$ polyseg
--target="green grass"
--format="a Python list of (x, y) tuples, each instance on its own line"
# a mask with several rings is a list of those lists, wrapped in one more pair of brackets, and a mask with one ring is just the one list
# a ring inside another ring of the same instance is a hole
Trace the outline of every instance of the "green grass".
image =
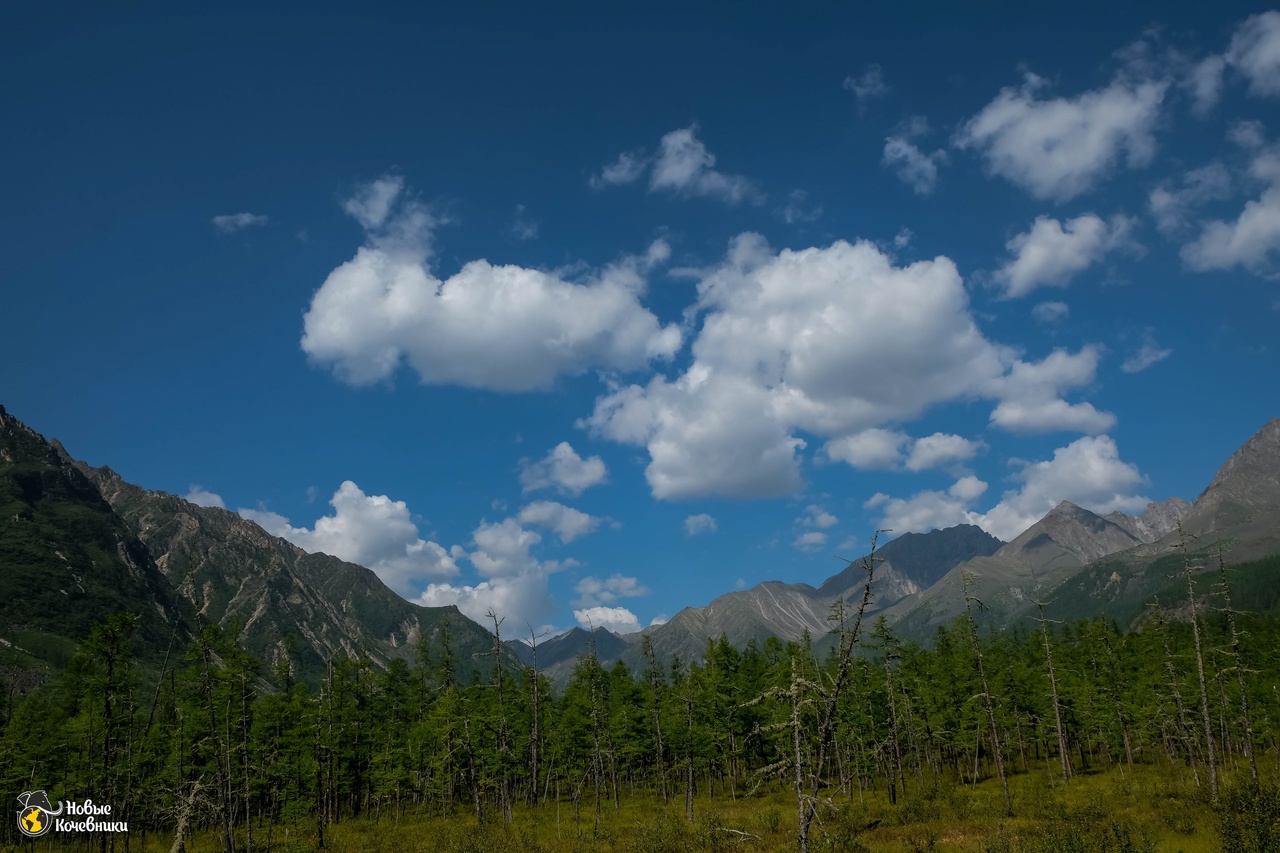
[[(998, 782), (990, 780), (977, 785), (910, 780), (907, 796), (890, 806), (884, 791), (837, 793), (823, 805), (811, 839), (813, 853), (969, 851), (976, 853), (1175, 853), (1206, 853), (1223, 850), (1219, 818), (1205, 792), (1175, 768), (1142, 766), (1129, 770), (1112, 769), (1052, 785), (1046, 772), (1017, 775), (1010, 780), (1014, 803), (1013, 816), (1005, 813)], [(619, 810), (605, 797), (598, 827), (594, 818), (594, 796), (585, 796), (577, 816), (570, 801), (535, 808), (517, 807), (511, 828), (493, 822), (478, 826), (474, 815), (463, 811), (449, 817), (383, 814), (344, 821), (325, 829), (325, 849), (339, 853), (574, 853), (591, 850), (612, 853), (679, 853), (699, 851), (751, 851), (769, 853), (795, 850), (796, 805), (788, 791), (778, 788), (751, 797), (696, 799), (694, 823), (685, 820), (682, 795), (666, 806), (645, 795), (623, 796)], [(305, 819), (293, 824), (254, 825), (254, 850), (309, 853), (318, 849), (314, 822)], [(172, 836), (134, 833), (130, 839), (130, 853), (167, 853)], [(221, 839), (209, 831), (188, 838), (187, 853), (221, 853)], [(84, 849), (84, 841), (43, 839), (20, 849), (34, 852)], [(1262, 817), (1280, 832), (1280, 817), (1267, 811)], [(1280, 775), (1271, 763), (1264, 774), (1273, 784)], [(1228, 785), (1223, 801), (1244, 802), (1232, 794)], [(244, 849), (242, 828), (236, 846)]]

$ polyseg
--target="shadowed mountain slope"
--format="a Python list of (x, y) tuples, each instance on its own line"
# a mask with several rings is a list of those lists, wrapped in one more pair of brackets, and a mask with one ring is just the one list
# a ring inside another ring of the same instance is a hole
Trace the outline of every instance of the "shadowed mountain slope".
[(395, 594), (371, 570), (322, 553), (309, 553), (232, 512), (220, 508), (199, 506), (167, 493), (150, 491), (126, 482), (109, 468), (80, 465), (120, 516), (134, 529), (173, 588), (194, 606), (203, 621), (225, 626), (242, 625), (243, 646), (269, 665), (285, 654), (285, 636), (294, 637), (293, 663), (304, 678), (318, 678), (328, 657), (367, 657), (383, 668), (393, 658), (409, 658), (422, 637), (437, 654), (442, 626), (448, 620), (451, 642), (462, 673), (491, 666), (492, 636), (453, 607), (430, 608), (416, 605)]
[(175, 593), (145, 547), (81, 471), (67, 461), (56, 447), (0, 407), (0, 661), (16, 669), (59, 667), (68, 663), (77, 642), (88, 638), (92, 625), (114, 612), (135, 613), (139, 618), (137, 631), (144, 654), (160, 655), (175, 638), (185, 641), (189, 634), (190, 611)]

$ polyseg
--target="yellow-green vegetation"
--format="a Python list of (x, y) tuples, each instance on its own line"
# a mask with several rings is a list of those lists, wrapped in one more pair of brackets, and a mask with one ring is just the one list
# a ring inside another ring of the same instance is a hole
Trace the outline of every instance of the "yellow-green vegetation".
[[(823, 851), (918, 853), (922, 851), (971, 851), (975, 853), (1096, 853), (1267, 851), (1280, 849), (1280, 789), (1271, 786), (1268, 805), (1237, 802), (1251, 796), (1249, 784), (1228, 784), (1224, 806), (1217, 808), (1181, 767), (1138, 766), (1077, 776), (1068, 784), (1051, 781), (1047, 772), (1013, 776), (1014, 816), (1006, 815), (998, 781), (990, 780), (973, 785), (909, 782), (907, 795), (891, 806), (883, 792), (825, 792), (813, 849)], [(572, 802), (515, 808), (511, 825), (492, 820), (480, 825), (468, 815), (432, 816), (386, 813), (341, 821), (326, 828), (323, 849), (341, 853), (570, 853), (584, 850), (614, 853), (679, 853), (701, 851), (794, 851), (797, 807), (789, 791), (776, 788), (746, 796), (696, 800), (694, 822), (687, 821), (682, 802), (666, 805), (650, 797), (628, 797), (602, 811), (598, 825), (590, 808), (575, 813)], [(252, 833), (255, 850), (306, 853), (320, 849), (315, 827), (305, 822), (258, 822)], [(174, 840), (170, 834), (134, 832), (128, 849), (141, 853), (168, 853)], [(84, 836), (76, 838), (46, 838), (0, 849), (54, 851), (86, 849)], [(186, 853), (222, 853), (223, 839), (206, 829), (186, 839)], [(1229, 844), (1220, 831), (1233, 806), (1251, 809), (1242, 813), (1246, 843)], [(1280, 780), (1274, 760), (1262, 767), (1265, 779)], [(1270, 835), (1259, 838), (1260, 821), (1270, 820)], [(123, 850), (124, 838), (117, 837), (115, 850)]]

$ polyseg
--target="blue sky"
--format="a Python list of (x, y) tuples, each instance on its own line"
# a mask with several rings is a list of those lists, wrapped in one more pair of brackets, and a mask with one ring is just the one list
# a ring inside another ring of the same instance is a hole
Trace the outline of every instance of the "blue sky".
[(864, 549), (877, 525), (903, 532), (970, 521), (1008, 539), (1065, 498), (1096, 510), (1140, 512), (1148, 500), (1196, 496), (1228, 454), (1277, 413), (1280, 228), (1280, 12), (1249, 4), (1107, 4), (1041, 9), (818, 6), (793, 14), (771, 6), (468, 5), (445, 9), (216, 6), (206, 10), (27, 7), (8, 15), (0, 37), (4, 353), (0, 403), (92, 464), (109, 464), (132, 482), (236, 509), (298, 544), (368, 565), (409, 599), (506, 616), (508, 633), (591, 622), (626, 631), (765, 578), (818, 583)]

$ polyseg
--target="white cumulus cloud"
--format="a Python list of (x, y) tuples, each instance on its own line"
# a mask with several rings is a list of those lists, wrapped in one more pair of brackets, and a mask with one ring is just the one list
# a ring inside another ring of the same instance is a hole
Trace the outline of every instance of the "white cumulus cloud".
[(604, 167), (599, 175), (593, 175), (589, 182), (593, 189), (603, 189), (610, 186), (626, 185), (634, 182), (642, 176), (650, 163), (643, 150), (622, 152), (614, 162)]
[(821, 505), (807, 505), (803, 515), (796, 519), (796, 523), (802, 526), (823, 529), (829, 528), (838, 523), (838, 518), (826, 511)]
[(881, 508), (881, 516), (878, 526), (896, 533), (913, 532), (926, 532), (936, 529), (943, 529), (964, 523), (970, 523), (969, 508), (974, 500), (986, 491), (987, 483), (973, 476), (965, 476), (956, 481), (947, 491), (931, 490), (922, 491), (907, 499), (891, 497), (879, 492), (866, 502), (866, 508)]
[(995, 273), (995, 281), (1003, 287), (1005, 298), (1021, 297), (1042, 286), (1065, 287), (1073, 276), (1099, 261), (1108, 253), (1118, 248), (1131, 245), (1132, 220), (1118, 216), (1107, 222), (1092, 214), (1086, 214), (1064, 222), (1045, 216), (1038, 216), (1029, 231), (1016, 235), (1005, 244), (1013, 257)]
[(311, 528), (292, 526), (283, 515), (263, 510), (237, 509), (240, 515), (257, 523), (270, 533), (281, 537), (310, 552), (321, 552), (371, 569), (393, 590), (407, 596), (416, 593), (425, 581), (449, 577), (458, 574), (455, 558), (462, 552), (456, 548), (447, 550), (436, 542), (422, 539), (405, 502), (394, 500), (385, 495), (367, 495), (353, 481), (343, 482), (330, 501), (334, 513), (317, 519)]
[[(468, 559), (482, 580), (472, 583), (429, 583), (417, 601), (428, 606), (456, 605), (464, 614), (483, 625), (487, 623), (485, 615), (491, 608), (497, 616), (516, 626), (545, 624), (557, 606), (549, 591), (549, 574), (579, 565), (574, 559), (542, 560), (531, 551), (542, 542), (542, 535), (523, 526), (521, 518), (507, 518), (496, 522), (482, 521), (472, 533), (472, 550), (454, 549), (455, 556)], [(537, 501), (528, 515), (562, 524), (570, 517), (556, 510), (538, 506)], [(570, 539), (582, 523), (569, 521)], [(544, 523), (532, 519), (529, 523)]]
[(927, 154), (917, 146), (916, 140), (929, 133), (928, 122), (922, 117), (916, 116), (903, 123), (894, 134), (886, 138), (882, 156), (882, 165), (891, 170), (918, 195), (930, 195), (937, 186), (939, 166), (948, 162), (946, 151), (939, 149)]
[(539, 525), (554, 530), (562, 542), (567, 543), (591, 532), (598, 527), (602, 519), (553, 501), (535, 501), (522, 508), (517, 517), (518, 523)]
[(650, 590), (639, 582), (638, 578), (615, 574), (605, 579), (589, 576), (580, 579), (575, 588), (578, 597), (572, 602), (574, 607), (588, 608), (603, 604), (613, 604), (620, 598), (640, 597), (648, 595)]
[(424, 606), (437, 607), (455, 605), (465, 615), (485, 627), (493, 628), (486, 615), (491, 610), (515, 632), (516, 626), (541, 625), (555, 612), (555, 600), (549, 595), (546, 574), (537, 570), (532, 570), (509, 577), (498, 577), (472, 584), (433, 583), (428, 585), (417, 601)]
[(1267, 186), (1258, 198), (1249, 200), (1240, 214), (1234, 221), (1215, 220), (1204, 223), (1198, 237), (1182, 247), (1181, 256), (1185, 264), (1192, 269), (1201, 271), (1225, 269), (1241, 266), (1259, 274), (1268, 274), (1274, 270), (1273, 254), (1280, 253), (1280, 144), (1263, 145), (1260, 139), (1248, 139), (1259, 135), (1256, 126), (1243, 125), (1236, 128), (1233, 133), (1254, 150), (1248, 172), (1251, 179)]
[[(987, 397), (1021, 406), (1021, 412), (1002, 411), (997, 423), (1032, 431), (1036, 411), (1052, 404), (1060, 392), (1090, 381), (1069, 382), (1044, 363), (1030, 363), (984, 337), (972, 316), (963, 283), (953, 263), (945, 256), (900, 267), (874, 243), (837, 241), (829, 247), (773, 252), (758, 234), (736, 237), (723, 264), (699, 273), (697, 312), (702, 318), (689, 367), (677, 377), (655, 376), (645, 385), (616, 385), (597, 401), (593, 414), (581, 422), (599, 436), (648, 449), (650, 460), (645, 475), (655, 497), (672, 500), (714, 494), (755, 497), (794, 493), (803, 486), (798, 452), (808, 445), (802, 432), (830, 440), (825, 452), (833, 459), (865, 460), (875, 451), (870, 433), (863, 442), (843, 440), (891, 422), (911, 419), (930, 406), (958, 398)], [(1101, 415), (1082, 420), (1087, 404), (1063, 404), (1075, 417), (1064, 422), (1038, 425), (1042, 429), (1086, 427), (1095, 432)]]
[(827, 533), (821, 531), (811, 530), (800, 534), (793, 542), (793, 546), (799, 550), (808, 552), (812, 552), (818, 550), (827, 544), (828, 537)]
[(717, 159), (696, 136), (698, 126), (694, 126), (670, 132), (662, 138), (658, 154), (650, 175), (651, 190), (669, 190), (682, 195), (710, 197), (734, 204), (744, 201), (760, 201), (764, 198), (752, 181), (743, 176), (726, 174), (713, 169)]
[(856, 468), (873, 470), (878, 469), (886, 470), (897, 468), (901, 463), (905, 445), (910, 442), (910, 437), (899, 431), (881, 428), (871, 428), (852, 435), (843, 436), (826, 443), (824, 449), (829, 458), (846, 463)]
[(1074, 97), (1045, 97), (1048, 81), (1029, 72), (1020, 87), (1008, 87), (962, 127), (956, 137), (956, 145), (978, 151), (985, 159), (988, 170), (1029, 191), (1036, 198), (1066, 201), (1089, 190), (1123, 161), (1128, 167), (1141, 167), (1151, 162), (1155, 149), (1153, 131), (1168, 83), (1162, 81), (1130, 79), (1128, 75), (1120, 75), (1105, 88), (1089, 91)]
[(715, 532), (717, 528), (716, 520), (710, 515), (705, 513), (687, 516), (684, 522), (685, 529), (688, 536), (694, 536), (704, 532)]
[(574, 610), (574, 616), (581, 627), (590, 629), (601, 628), (617, 634), (626, 634), (638, 632), (641, 628), (638, 618), (634, 613), (624, 607), (593, 606)]
[(867, 508), (878, 508), (881, 514), (880, 525), (898, 532), (921, 532), (966, 523), (978, 525), (1000, 539), (1009, 541), (1065, 500), (1100, 514), (1116, 511), (1130, 512), (1141, 511), (1150, 500), (1136, 491), (1147, 481), (1135, 466), (1120, 459), (1117, 447), (1109, 435), (1085, 436), (1054, 451), (1052, 459), (1022, 463), (1013, 478), (1022, 485), (1005, 491), (998, 502), (984, 512), (975, 509), (975, 502), (987, 492), (987, 483), (972, 476), (961, 477), (947, 491), (927, 490), (906, 498), (895, 498), (879, 492), (866, 503)]
[(1128, 356), (1121, 365), (1121, 370), (1127, 373), (1133, 373), (1140, 372), (1165, 359), (1172, 354), (1172, 349), (1160, 346), (1156, 341), (1153, 332), (1149, 329), (1144, 332), (1143, 342), (1139, 348)]
[(561, 442), (542, 459), (534, 462), (521, 460), (520, 482), (525, 492), (553, 487), (565, 494), (577, 496), (588, 488), (605, 483), (608, 475), (606, 466), (600, 456), (581, 457), (568, 442)]
[(1100, 514), (1116, 511), (1129, 512), (1141, 511), (1151, 501), (1135, 491), (1147, 482), (1136, 466), (1121, 460), (1115, 441), (1106, 435), (1081, 438), (1067, 446), (1056, 450), (1052, 459), (1026, 464), (1016, 477), (1023, 482), (1020, 489), (1005, 491), (1000, 502), (985, 513), (973, 514), (970, 520), (1001, 539), (1010, 540), (1065, 500)]
[(199, 485), (192, 484), (187, 494), (183, 496), (185, 500), (197, 505), (207, 507), (225, 508), (225, 504), (221, 496)]
[(697, 136), (697, 124), (666, 133), (660, 141), (657, 153), (650, 157), (641, 150), (621, 153), (617, 160), (590, 179), (590, 185), (596, 189), (633, 183), (649, 171), (649, 191), (667, 191), (680, 196), (713, 198), (732, 205), (743, 202), (762, 203), (765, 197), (754, 181), (744, 176), (725, 173), (714, 168), (718, 159)]
[(944, 467), (955, 463), (967, 461), (986, 448), (985, 442), (967, 439), (958, 435), (937, 432), (931, 435), (916, 439), (905, 462), (905, 467), (911, 471), (919, 471)]
[(915, 440), (903, 432), (878, 428), (874, 428), (828, 442), (825, 448), (828, 457), (845, 462), (856, 468), (865, 469), (922, 471), (968, 460), (987, 447), (984, 442), (967, 439), (961, 436), (939, 432)]
[(1240, 25), (1233, 36), (1225, 58), (1235, 68), (1248, 80), (1250, 93), (1257, 96), (1280, 96), (1280, 12), (1273, 10), (1250, 16)]
[(475, 259), (444, 281), (435, 277), (429, 266), (432, 233), (438, 219), (416, 202), (403, 199), (402, 181), (385, 178), (364, 188), (344, 206), (366, 228), (367, 240), (353, 258), (332, 271), (315, 295), (305, 316), (302, 348), (314, 362), (330, 367), (343, 381), (359, 385), (387, 380), (406, 361), (426, 384), (449, 384), (511, 392), (547, 388), (558, 376), (579, 374), (593, 368), (628, 370), (644, 367), (653, 358), (670, 358), (681, 346), (681, 333), (676, 325), (661, 326), (656, 317), (639, 302), (646, 288), (645, 273), (667, 254), (658, 247), (644, 256), (626, 258), (577, 283), (547, 272)]
[(1032, 316), (1038, 322), (1046, 324), (1055, 324), (1066, 320), (1070, 313), (1069, 306), (1064, 303), (1056, 301), (1047, 301), (1036, 304), (1032, 310)]
[(996, 381), (1001, 401), (992, 413), (991, 423), (1013, 433), (1031, 433), (1061, 430), (1094, 433), (1104, 432), (1114, 426), (1115, 418), (1111, 413), (1099, 411), (1090, 403), (1068, 403), (1060, 397), (1068, 389), (1088, 385), (1094, 380), (1101, 352), (1096, 346), (1086, 346), (1074, 354), (1062, 349), (1057, 349), (1037, 363), (1017, 362), (1009, 373)]

